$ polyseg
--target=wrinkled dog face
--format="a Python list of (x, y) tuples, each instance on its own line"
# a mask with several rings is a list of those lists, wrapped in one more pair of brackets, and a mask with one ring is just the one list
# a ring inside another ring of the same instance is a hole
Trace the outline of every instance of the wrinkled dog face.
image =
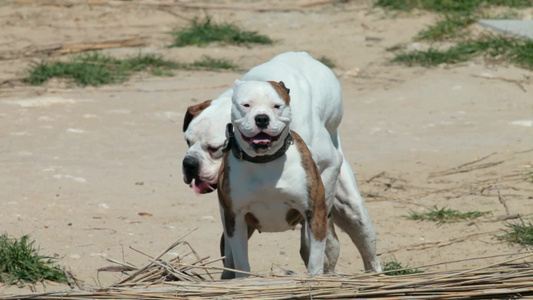
[(184, 182), (190, 185), (196, 193), (202, 194), (211, 192), (215, 190), (218, 178), (218, 174), (223, 154), (222, 149), (225, 143), (224, 124), (227, 123), (227, 115), (222, 114), (200, 113), (209, 107), (210, 100), (203, 103), (189, 107), (185, 117), (183, 130), (186, 141), (189, 147), (183, 161), (182, 171), (184, 176)]
[[(218, 176), (223, 154), (222, 150), (226, 142), (225, 126), (228, 122), (230, 107), (239, 106), (231, 109), (236, 121), (233, 125), (244, 134), (236, 133), (237, 140), (250, 157), (263, 153), (273, 153), (279, 149), (289, 129), (287, 125), (290, 121), (289, 91), (282, 82), (243, 82), (237, 81), (234, 90), (238, 94), (229, 102), (219, 101), (211, 106), (211, 100), (189, 107), (185, 115), (183, 127), (185, 140), (189, 147), (183, 160), (182, 172), (185, 183), (190, 185), (196, 193), (202, 194), (214, 191), (217, 187)], [(241, 103), (243, 104), (231, 106), (232, 102)], [(242, 127), (234, 124), (241, 123)]]
[(232, 99), (231, 119), (236, 131), (235, 136), (237, 141), (243, 150), (249, 155), (253, 157), (261, 155), (272, 155), (283, 146), (284, 141), (289, 132), (289, 124), (291, 120), (291, 115), (289, 89), (286, 88), (283, 82), (243, 81), (236, 80), (234, 87)]

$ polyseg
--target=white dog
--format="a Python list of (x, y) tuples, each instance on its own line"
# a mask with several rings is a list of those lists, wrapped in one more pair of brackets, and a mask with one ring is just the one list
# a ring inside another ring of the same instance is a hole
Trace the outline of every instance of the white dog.
[[(242, 81), (283, 81), (291, 90), (291, 98), (290, 105), (292, 113), (291, 128), (301, 136), (307, 145), (321, 175), (325, 190), (325, 198), (334, 223), (348, 233), (360, 252), (367, 271), (380, 271), (381, 267), (376, 255), (376, 239), (375, 232), (358, 190), (353, 173), (349, 164), (342, 155), (342, 149), (337, 129), (343, 114), (340, 84), (331, 70), (304, 52), (289, 52), (278, 55), (268, 62), (252, 69), (242, 77)], [(214, 100), (189, 107), (185, 117), (183, 129), (189, 148), (183, 162), (184, 181), (198, 193), (207, 193), (216, 189), (223, 155), (223, 149), (226, 141), (225, 126), (231, 119), (232, 96), (235, 88), (230, 88)], [(339, 246), (331, 224), (326, 239), (326, 271), (333, 271), (338, 258)], [(302, 226), (302, 242), (300, 254), (306, 263), (309, 256), (308, 235)], [(263, 136), (264, 140), (253, 147), (273, 148), (274, 144), (269, 137)], [(226, 265), (232, 266), (232, 261), (227, 259)], [(263, 153), (248, 153), (253, 157)], [(298, 179), (305, 182), (304, 177)], [(229, 247), (226, 242), (224, 248)]]
[[(225, 250), (225, 267), (250, 272), (248, 257), (248, 232), (255, 230), (270, 232), (284, 231), (294, 227), (301, 222), (310, 254), (305, 259), (309, 273), (313, 275), (323, 273), (326, 249), (326, 235), (336, 240), (332, 225), (328, 228), (328, 214), (334, 197), (325, 198), (325, 190), (320, 173), (305, 142), (296, 132), (290, 130), (291, 112), (289, 91), (282, 82), (248, 81), (235, 81), (232, 101), (232, 126), (228, 126), (228, 153), (224, 155), (223, 162), (219, 175), (218, 193), (224, 227)], [(320, 147), (317, 157), (324, 157), (325, 151), (337, 152), (330, 165), (323, 173), (337, 174), (343, 159), (330, 142), (325, 144), (330, 146)], [(335, 189), (336, 176), (324, 176), (330, 186), (331, 191)], [(329, 133), (323, 128), (314, 128), (320, 132), (316, 134), (330, 141)], [(222, 278), (229, 278), (235, 275), (225, 269)], [(307, 97), (307, 93), (300, 91), (299, 95)], [(247, 276), (242, 273), (236, 273), (236, 277)]]

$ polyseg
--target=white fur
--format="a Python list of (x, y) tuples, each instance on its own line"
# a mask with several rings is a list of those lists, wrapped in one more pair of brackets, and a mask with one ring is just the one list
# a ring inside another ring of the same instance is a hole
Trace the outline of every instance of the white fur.
[(230, 172), (231, 195), (233, 210), (237, 215), (251, 212), (260, 220), (262, 232), (279, 232), (292, 229), (284, 219), (287, 212), (291, 207), (303, 212), (308, 208), (306, 188), (305, 172), (301, 166), (301, 158), (293, 145), (287, 152), (287, 156), (265, 164), (256, 164), (240, 161), (233, 156), (229, 156), (229, 165), (234, 166), (234, 170)]
[[(237, 80), (235, 85), (232, 99), (233, 103), (231, 111), (232, 118), (232, 122), (239, 131), (235, 134), (237, 139), (243, 147), (243, 150), (250, 156), (255, 157), (257, 153), (251, 150), (242, 140), (241, 133), (248, 137), (254, 136), (262, 131), (255, 125), (255, 116), (262, 114), (268, 116), (270, 120), (268, 127), (263, 131), (272, 136), (277, 136), (281, 134), (286, 135), (289, 129), (289, 125), (291, 114), (291, 110), (278, 95), (270, 83), (263, 81), (241, 81)], [(271, 146), (268, 150), (261, 154), (271, 155), (281, 148), (285, 139), (281, 138)]]
[[(376, 235), (370, 218), (365, 208), (356, 184), (354, 175), (349, 164), (343, 156), (337, 128), (342, 118), (343, 111), (340, 85), (333, 72), (304, 52), (287, 52), (277, 56), (268, 62), (252, 69), (242, 77), (241, 81), (283, 81), (290, 90), (292, 113), (291, 128), (300, 134), (310, 149), (314, 160), (320, 170), (326, 191), (326, 198), (331, 209), (333, 221), (350, 235), (351, 239), (360, 251), (366, 270), (380, 271), (381, 267), (376, 255)], [(200, 179), (211, 184), (216, 183), (221, 161), (222, 152), (208, 152), (208, 147), (213, 148), (222, 145), (225, 139), (225, 124), (230, 123), (233, 88), (230, 88), (213, 101), (211, 105), (190, 123), (184, 137), (191, 143), (187, 154), (196, 157), (201, 161), (200, 170)], [(339, 250), (338, 243), (328, 236), (326, 251), (330, 270), (334, 270)], [(302, 231), (302, 246), (309, 241), (304, 227)], [(230, 246), (226, 242), (225, 249)]]
[[(230, 154), (228, 165), (230, 169), (229, 181), (236, 184), (231, 184), (232, 209), (235, 214), (235, 233), (231, 238), (226, 234), (226, 244), (230, 244), (231, 252), (225, 253), (226, 259), (234, 260), (234, 269), (250, 272), (247, 250), (247, 225), (244, 218), (245, 214), (250, 212), (259, 220), (261, 232), (278, 232), (293, 229), (285, 219), (287, 211), (291, 208), (297, 209), (304, 216), (306, 210), (310, 209), (308, 200), (306, 174), (301, 165), (300, 155), (294, 145), (289, 148), (285, 156), (265, 164), (257, 164), (239, 160)], [(309, 223), (305, 222), (309, 238), (309, 248), (310, 256), (308, 266), (309, 273), (314, 275), (323, 273), (326, 238), (321, 241), (316, 240), (311, 232)], [(243, 277), (247, 274), (236, 273), (236, 277)], [(223, 275), (223, 278), (231, 278), (232, 275)]]
[[(230, 244), (232, 252), (225, 254), (226, 258), (232, 254), (235, 269), (250, 272), (250, 266), (247, 257), (247, 236), (242, 233), (247, 231), (246, 214), (251, 212), (257, 219), (261, 226), (260, 231), (271, 232), (284, 231), (291, 228), (286, 219), (287, 212), (291, 209), (297, 209), (302, 216), (306, 216), (306, 212), (313, 210), (309, 193), (309, 185), (318, 183), (308, 182), (306, 171), (302, 165), (302, 159), (296, 145), (291, 145), (284, 156), (270, 162), (259, 164), (238, 159), (230, 154), (226, 168), (229, 173), (231, 210), (235, 215), (235, 234), (231, 236), (226, 234), (226, 242)], [(291, 109), (280, 97), (270, 83), (262, 81), (237, 81), (234, 87), (232, 102), (232, 122), (235, 128), (235, 135), (240, 146), (247, 154), (272, 155), (283, 146), (285, 138), (289, 133)], [(309, 222), (304, 221), (304, 225), (307, 229), (309, 246), (308, 270), (311, 275), (323, 274), (326, 241), (325, 237), (319, 240), (314, 236)], [(250, 137), (256, 135), (262, 131), (272, 136), (282, 135), (280, 139), (273, 144), (271, 148), (258, 154), (241, 138), (241, 134)], [(254, 118), (258, 115), (265, 115), (269, 117), (269, 124), (265, 129), (258, 128)], [(328, 135), (322, 137), (332, 146), (330, 150), (336, 152)], [(329, 198), (327, 207), (331, 207), (334, 198)], [(300, 92), (297, 88), (293, 93), (297, 98)], [(231, 277), (230, 271), (225, 273), (222, 277)], [(242, 273), (237, 273), (236, 277), (247, 276)], [(325, 199), (312, 199), (317, 201)]]

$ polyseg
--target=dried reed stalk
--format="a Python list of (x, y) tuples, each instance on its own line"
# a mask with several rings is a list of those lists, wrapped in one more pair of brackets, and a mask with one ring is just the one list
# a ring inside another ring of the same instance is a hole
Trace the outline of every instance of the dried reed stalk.
[[(386, 276), (382, 273), (365, 273), (354, 275), (337, 275), (309, 277), (284, 276), (264, 278), (250, 277), (251, 278), (223, 281), (186, 281), (193, 276), (180, 278), (176, 281), (161, 281), (159, 273), (169, 271), (167, 263), (160, 259), (168, 250), (167, 249), (147, 266), (126, 279), (108, 288), (95, 291), (70, 290), (66, 291), (16, 295), (0, 294), (0, 299), (19, 299), (24, 298), (57, 300), (62, 299), (211, 299), (252, 299), (256, 298), (267, 299), (334, 299), (349, 298), (412, 299), (437, 298), (442, 299), (455, 298), (503, 298), (533, 296), (533, 253), (508, 259), (498, 263), (471, 269), (439, 271), (397, 276)], [(219, 268), (206, 265), (217, 260), (199, 259), (197, 265), (213, 271)], [(172, 265), (172, 273), (184, 271), (180, 268)], [(184, 242), (180, 240), (168, 248), (170, 249)], [(190, 253), (199, 258), (190, 245)], [(178, 257), (172, 261), (179, 262), (184, 257)], [(451, 264), (465, 260), (446, 262)], [(145, 278), (139, 282), (134, 278)], [(186, 264), (188, 268), (195, 266)], [(142, 281), (143, 285), (137, 284)]]
[(479, 238), (477, 237), (492, 235), (504, 232), (504, 230), (498, 230), (494, 231), (470, 234), (465, 236), (454, 238), (448, 240), (444, 240), (433, 242), (428, 242), (424, 243), (405, 246), (390, 250), (380, 253), (380, 254), (390, 254), (402, 250), (412, 251), (413, 250), (424, 250), (429, 248), (433, 248), (437, 247), (438, 248), (470, 240), (474, 238)]
[[(494, 155), (498, 153), (496, 152), (490, 154), (475, 160), (465, 163), (453, 168), (441, 171), (430, 173), (429, 178), (440, 176), (450, 175), (453, 174), (466, 172), (486, 167), (488, 167), (502, 163), (504, 161), (502, 161), (495, 163), (491, 163), (480, 166), (481, 165), (476, 165), (476, 167), (471, 168), (469, 167)], [(465, 168), (468, 167), (470, 168)]]
[[(453, 180), (453, 176), (449, 182), (450, 186), (444, 188), (432, 189), (429, 187), (417, 187), (425, 190), (407, 195), (395, 196), (385, 196), (375, 195), (367, 198), (366, 202), (391, 201), (406, 202), (410, 204), (424, 206), (419, 203), (414, 202), (413, 199), (440, 194), (456, 194), (452, 197), (461, 197), (474, 194), (484, 196), (495, 196), (483, 194), (484, 191), (492, 189), (505, 183), (531, 182), (533, 172), (531, 164), (524, 164), (511, 172), (497, 177), (491, 177), (487, 178), (485, 174), (481, 175), (476, 175), (479, 179), (466, 182), (463, 180)], [(533, 151), (533, 149), (514, 153), (512, 157), (509, 157), (492, 162), (485, 162), (483, 161), (499, 153), (495, 152), (477, 159), (464, 163), (452, 168), (430, 173), (427, 179), (433, 179), (437, 177), (463, 174), (469, 172), (488, 169), (505, 163), (509, 164), (514, 159), (516, 155)], [(397, 180), (387, 175), (383, 172), (373, 176), (364, 183), (368, 184), (372, 182), (380, 185), (385, 185), (385, 191), (393, 188), (400, 189), (406, 189), (405, 185), (391, 187)], [(515, 187), (509, 187), (516, 190), (527, 190), (527, 189)], [(500, 194), (499, 199), (504, 206), (504, 200)]]
[(532, 172), (528, 171), (515, 174), (510, 174), (494, 178), (490, 178), (466, 184), (461, 184), (453, 187), (435, 190), (422, 192), (406, 196), (399, 197), (395, 198), (391, 197), (382, 197), (370, 198), (365, 201), (369, 202), (390, 201), (399, 201), (422, 197), (430, 195), (467, 189), (471, 189), (477, 187), (488, 186), (513, 181), (524, 181), (530, 178)]
[(128, 39), (114, 40), (107, 40), (92, 42), (58, 44), (40, 47), (29, 50), (10, 51), (5, 53), (0, 53), (0, 60), (4, 60), (17, 59), (23, 57), (31, 57), (43, 55), (59, 55), (77, 53), (86, 51), (99, 50), (113, 48), (136, 47), (146, 46), (146, 42), (142, 39), (138, 38), (126, 38)]

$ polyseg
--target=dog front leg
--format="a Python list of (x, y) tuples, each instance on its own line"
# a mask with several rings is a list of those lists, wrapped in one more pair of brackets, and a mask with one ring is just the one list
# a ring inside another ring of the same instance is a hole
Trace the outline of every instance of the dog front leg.
[(325, 252), (326, 248), (326, 238), (319, 239), (315, 234), (311, 225), (311, 222), (306, 222), (308, 238), (309, 242), (309, 258), (307, 266), (309, 274), (312, 276), (316, 275), (320, 275), (324, 273)]
[[(235, 266), (231, 249), (228, 238), (223, 231), (221, 236), (220, 245), (220, 252), (222, 257), (224, 257), (223, 262), (224, 267), (234, 269)], [(231, 279), (235, 278), (235, 273), (226, 269), (222, 274), (221, 279)], [(248, 226), (248, 241), (253, 234), (255, 230), (250, 226)]]
[[(336, 235), (333, 222), (328, 221), (328, 231), (326, 239), (325, 255), (324, 272), (329, 273), (334, 272), (339, 256), (340, 250), (340, 246), (337, 235)], [(307, 268), (309, 264), (310, 249), (309, 246), (309, 236), (306, 224), (303, 222), (301, 230), (301, 236), (300, 255)]]
[[(235, 269), (234, 258), (230, 244), (229, 239), (226, 233), (224, 232), (222, 237), (221, 246), (225, 259), (223, 260), (224, 266), (225, 268), (234, 269)], [(232, 279), (236, 276), (235, 272), (228, 270), (224, 270), (222, 274), (221, 279)]]
[[(232, 226), (234, 218), (232, 215), (225, 212), (222, 206), (220, 206), (220, 210), (221, 218), (224, 230), (221, 238), (220, 245), (221, 255), (224, 256), (223, 263), (225, 268), (235, 269), (234, 259), (229, 239), (228, 232), (233, 231)], [(222, 274), (221, 279), (231, 279), (235, 278), (235, 272), (227, 270), (223, 270)]]
[[(248, 228), (247, 224), (242, 216), (235, 218), (235, 224), (234, 229), (232, 235), (228, 234), (228, 241), (231, 248), (231, 252), (233, 257), (234, 267), (237, 270), (248, 272), (250, 272), (250, 268), (248, 256)], [(250, 276), (247, 274), (235, 272), (235, 278), (245, 277)]]

